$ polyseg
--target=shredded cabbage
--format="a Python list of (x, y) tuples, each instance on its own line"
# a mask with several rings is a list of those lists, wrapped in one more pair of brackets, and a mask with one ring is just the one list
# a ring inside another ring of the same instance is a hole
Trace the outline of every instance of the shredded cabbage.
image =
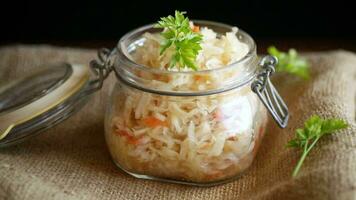
[[(117, 95), (112, 98), (116, 98), (109, 120), (106, 136), (110, 151), (116, 163), (124, 169), (134, 173), (161, 177), (199, 182), (209, 182), (231, 177), (245, 170), (251, 163), (255, 154), (255, 150), (262, 136), (266, 118), (266, 112), (248, 86), (220, 94), (196, 97), (184, 97), (164, 96), (147, 93), (126, 87)], [(239, 41), (236, 35), (238, 29), (234, 28), (219, 39), (213, 30), (203, 27), (200, 32), (203, 36), (202, 49), (197, 58), (197, 63), (201, 69), (213, 69), (223, 67), (242, 58), (248, 51), (247, 45)], [(186, 88), (197, 91), (204, 90), (212, 86), (217, 87), (222, 78), (211, 73), (194, 79), (190, 76), (182, 74), (172, 76), (167, 80), (153, 80), (149, 83), (153, 86), (173, 90), (180, 90)], [(136, 62), (152, 67), (168, 70), (178, 71), (178, 68), (166, 68), (169, 62), (169, 50), (167, 55), (159, 56), (160, 35), (145, 33), (146, 42), (133, 56)]]

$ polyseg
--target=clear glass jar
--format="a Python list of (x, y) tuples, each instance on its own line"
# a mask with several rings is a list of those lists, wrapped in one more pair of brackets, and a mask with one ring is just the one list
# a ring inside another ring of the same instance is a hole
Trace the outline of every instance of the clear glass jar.
[[(132, 31), (121, 38), (116, 49), (108, 57), (115, 59), (103, 61), (102, 65), (111, 65), (118, 80), (112, 91), (111, 98), (108, 104), (105, 122), (105, 136), (110, 153), (116, 165), (124, 171), (137, 178), (152, 179), (194, 185), (212, 185), (225, 182), (238, 176), (251, 165), (264, 134), (267, 121), (267, 112), (265, 106), (271, 111), (273, 117), (278, 118), (278, 110), (275, 105), (279, 102), (280, 98), (272, 85), (272, 101), (264, 95), (266, 85), (271, 85), (267, 75), (273, 72), (266, 70), (261, 75), (254, 41), (248, 34), (240, 30), (237, 34), (239, 39), (248, 45), (250, 51), (244, 58), (226, 67), (211, 70), (187, 72), (176, 72), (159, 70), (146, 67), (136, 63), (133, 59), (136, 49), (146, 41), (142, 36), (146, 32), (154, 33), (160, 31), (148, 25)], [(208, 27), (221, 34), (230, 31), (232, 27), (224, 24), (205, 21), (194, 21), (200, 27)], [(194, 80), (194, 84), (181, 87), (185, 80)], [(284, 123), (280, 126), (285, 126), (288, 116), (284, 116)], [(282, 106), (278, 103), (278, 109), (283, 111), (284, 102)]]

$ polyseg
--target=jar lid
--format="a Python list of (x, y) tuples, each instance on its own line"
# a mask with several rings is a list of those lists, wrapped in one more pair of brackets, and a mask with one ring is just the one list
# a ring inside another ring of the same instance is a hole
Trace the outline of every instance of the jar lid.
[(88, 98), (82, 98), (88, 84), (90, 75), (88, 66), (63, 63), (59, 63), (40, 67), (41, 71), (37, 71), (31, 74), (9, 82), (5, 84), (0, 84), (0, 147), (11, 145), (22, 141), (61, 122), (70, 116), (84, 105)]

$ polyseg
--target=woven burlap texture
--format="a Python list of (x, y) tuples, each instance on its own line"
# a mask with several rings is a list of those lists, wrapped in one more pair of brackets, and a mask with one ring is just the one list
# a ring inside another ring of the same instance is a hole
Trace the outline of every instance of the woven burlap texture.
[[(91, 199), (178, 199), (201, 200), (224, 199), (312, 199), (323, 200), (327, 199), (348, 200), (356, 199), (356, 152), (355, 119), (356, 55), (346, 51), (334, 51), (305, 54), (312, 66), (311, 79), (306, 81), (284, 74), (276, 75), (273, 80), (289, 107), (291, 115), (288, 127), (281, 131), (271, 119), (255, 161), (248, 171), (240, 178), (232, 182), (214, 187), (202, 188), (135, 179), (118, 170), (111, 160), (104, 138), (103, 127), (105, 108), (107, 104), (110, 86), (116, 81), (112, 75), (106, 82), (103, 89), (95, 94), (84, 108), (73, 116), (55, 127), (19, 145), (0, 149), (0, 199), (17, 200), (35, 200), (64, 199), (68, 200)], [(0, 48), (0, 80), (6, 81), (20, 76), (43, 64), (63, 61), (86, 64), (96, 57), (96, 50), (89, 50), (44, 46), (9, 46)], [(302, 126), (304, 121), (313, 114), (318, 114), (324, 117), (339, 117), (347, 120), (350, 124), (350, 128), (322, 139), (310, 154), (296, 179), (291, 179), (291, 173), (300, 155), (299, 151), (285, 147), (288, 140), (293, 137), (295, 129)]]

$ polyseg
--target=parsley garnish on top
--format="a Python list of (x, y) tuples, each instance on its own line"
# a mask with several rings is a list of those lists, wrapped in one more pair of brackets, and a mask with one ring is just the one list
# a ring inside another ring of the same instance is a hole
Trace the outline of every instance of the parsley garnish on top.
[(161, 44), (161, 48), (160, 52), (161, 56), (168, 48), (172, 47), (176, 50), (172, 56), (169, 67), (173, 67), (176, 66), (180, 68), (188, 67), (196, 71), (198, 68), (195, 61), (199, 51), (202, 49), (200, 43), (202, 40), (202, 35), (199, 33), (193, 31), (190, 26), (188, 17), (184, 16), (185, 12), (175, 11), (175, 16), (162, 17), (160, 21), (154, 26), (157, 28), (163, 28), (163, 32), (161, 34), (165, 40)]

